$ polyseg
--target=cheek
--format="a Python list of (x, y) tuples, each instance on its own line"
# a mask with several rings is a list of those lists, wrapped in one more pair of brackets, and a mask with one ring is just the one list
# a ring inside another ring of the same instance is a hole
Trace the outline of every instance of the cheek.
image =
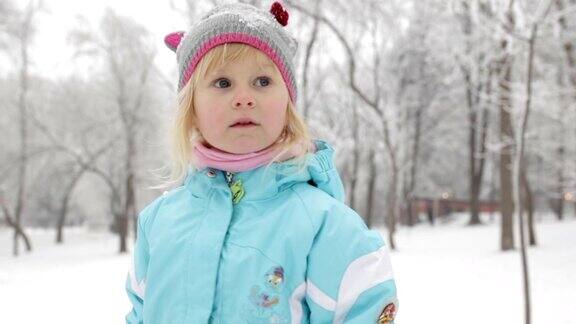
[(203, 109), (206, 107), (204, 107), (200, 109), (197, 109), (197, 114), (199, 126), (202, 129), (209, 129), (209, 126), (212, 125), (217, 118), (217, 114), (213, 113), (209, 113), (210, 109)]
[(195, 100), (195, 110), (198, 121), (198, 126), (203, 135), (209, 134), (217, 132), (220, 127), (217, 126), (225, 124), (224, 114), (222, 112), (221, 105), (215, 102), (202, 100), (200, 97), (199, 100)]
[(264, 118), (265, 120), (265, 124), (270, 126), (270, 131), (280, 133), (285, 124), (287, 107), (287, 102), (284, 103), (276, 101), (271, 103), (267, 107), (272, 108), (268, 110)]

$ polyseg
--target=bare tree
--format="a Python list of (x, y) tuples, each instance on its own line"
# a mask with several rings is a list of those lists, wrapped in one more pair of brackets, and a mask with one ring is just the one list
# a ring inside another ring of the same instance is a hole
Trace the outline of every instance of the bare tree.
[(421, 165), (423, 138), (434, 128), (426, 125), (426, 119), (430, 118), (430, 110), (439, 99), (439, 94), (445, 91), (442, 79), (446, 73), (439, 61), (440, 56), (445, 56), (444, 52), (439, 55), (431, 45), (437, 40), (432, 25), (436, 19), (435, 14), (443, 10), (442, 6), (435, 6), (428, 4), (425, 10), (415, 10), (410, 17), (412, 22), (403, 36), (396, 40), (399, 44), (394, 53), (388, 57), (388, 65), (393, 66), (389, 74), (396, 76), (395, 86), (392, 97), (399, 111), (401, 123), (399, 138), (399, 161), (402, 166), (401, 171), (400, 191), (402, 196), (400, 222), (412, 226), (417, 222), (417, 211), (413, 207), (417, 190), (417, 181), (420, 171)]
[(118, 122), (119, 133), (112, 135), (120, 141), (118, 160), (108, 165), (107, 175), (103, 175), (110, 188), (110, 206), (114, 219), (114, 229), (118, 231), (119, 237), (119, 253), (127, 252), (126, 240), (130, 222), (136, 217), (135, 186), (136, 167), (135, 162), (138, 154), (137, 147), (137, 135), (143, 119), (143, 112), (155, 55), (155, 47), (151, 45), (147, 30), (129, 19), (118, 15), (109, 9), (102, 20), (99, 33), (88, 30), (75, 30), (70, 35), (72, 40), (77, 46), (79, 53), (91, 53), (105, 61), (105, 72), (104, 77), (108, 81), (102, 84), (102, 90), (109, 100), (110, 107), (114, 107)]
[[(11, 21), (6, 26), (8, 36), (13, 48), (17, 51), (12, 53), (12, 59), (16, 64), (18, 71), (18, 97), (17, 104), (19, 115), (18, 119), (19, 133), (19, 156), (17, 164), (17, 188), (13, 214), (5, 209), (5, 217), (12, 220), (8, 222), (14, 229), (13, 240), (13, 256), (19, 256), (19, 238), (24, 239), (27, 251), (31, 251), (32, 247), (28, 238), (22, 226), (22, 218), (25, 211), (27, 190), (26, 184), (29, 162), (29, 139), (31, 135), (29, 125), (29, 115), (30, 105), (28, 96), (31, 90), (30, 77), (30, 61), (31, 59), (30, 48), (32, 44), (37, 30), (35, 25), (37, 16), (42, 10), (42, 2), (30, 1), (22, 11), (14, 12), (15, 16), (10, 17)], [(10, 10), (9, 2), (3, 2), (2, 5), (3, 10)], [(4, 24), (6, 24), (6, 18), (3, 18)]]
[(13, 227), (14, 231), (18, 233), (22, 238), (26, 247), (27, 251), (32, 251), (32, 245), (30, 240), (27, 234), (23, 230), (22, 226), (21, 226), (15, 222), (14, 218), (11, 214), (10, 209), (7, 205), (5, 198), (5, 193), (0, 189), (0, 208), (4, 216), (4, 220), (9, 226)]
[[(513, 56), (513, 44), (510, 39), (512, 36), (505, 32), (501, 34), (500, 43), (499, 59), (497, 60), (496, 71), (498, 78), (498, 100), (500, 127), (500, 142), (501, 142), (499, 167), (500, 175), (500, 194), (501, 228), (501, 250), (504, 251), (514, 249), (513, 214), (514, 209), (512, 191), (512, 176), (511, 172), (512, 160), (512, 155), (514, 151), (513, 140), (512, 110), (511, 95), (512, 72)], [(504, 30), (514, 30), (515, 26), (514, 4), (514, 0), (510, 0), (507, 4), (503, 17), (504, 20), (503, 25)], [(491, 12), (491, 9), (484, 8), (486, 12)]]
[(69, 181), (64, 187), (63, 193), (60, 202), (58, 217), (56, 227), (56, 233), (55, 242), (61, 245), (64, 241), (64, 226), (66, 222), (70, 200), (75, 188), (85, 173), (91, 172), (102, 178), (107, 183), (111, 182), (105, 172), (99, 169), (96, 162), (98, 158), (102, 157), (105, 153), (113, 147), (115, 138), (110, 139), (93, 153), (89, 150), (87, 142), (83, 141), (82, 153), (77, 152), (75, 148), (71, 145), (65, 145), (63, 140), (52, 134), (48, 127), (38, 120), (37, 118), (33, 117), (34, 126), (49, 140), (53, 147), (53, 150), (67, 155), (72, 158), (73, 163), (78, 167), (69, 177)]
[[(348, 75), (348, 85), (351, 90), (372, 113), (379, 118), (379, 122), (382, 128), (384, 146), (389, 165), (390, 171), (386, 201), (386, 208), (385, 219), (388, 231), (388, 239), (391, 250), (396, 248), (394, 236), (396, 229), (397, 209), (399, 182), (399, 169), (397, 155), (397, 145), (394, 144), (390, 131), (391, 127), (389, 119), (386, 112), (381, 83), (380, 65), (380, 57), (377, 55), (372, 56), (372, 71), (370, 77), (375, 83), (374, 93), (370, 94), (358, 81), (357, 76), (358, 58), (353, 49), (352, 43), (348, 40), (343, 31), (336, 25), (334, 21), (326, 17), (292, 1), (286, 1), (289, 6), (310, 17), (317, 19), (333, 33), (344, 48), (347, 61)], [(381, 8), (377, 8), (376, 2), (371, 2), (370, 5), (359, 7), (372, 12), (372, 20), (366, 23), (373, 28), (377, 29), (383, 14)], [(384, 43), (379, 33), (380, 47)]]
[(518, 149), (514, 156), (513, 177), (514, 206), (515, 216), (519, 220), (521, 251), (521, 256), (523, 272), (525, 319), (526, 324), (531, 324), (530, 282), (527, 251), (526, 244), (525, 221), (523, 213), (523, 205), (521, 202), (521, 191), (522, 185), (527, 183), (524, 175), (526, 168), (522, 165), (524, 162), (525, 138), (528, 125), (529, 116), (531, 111), (533, 74), (534, 62), (534, 46), (537, 38), (538, 28), (540, 23), (547, 15), (553, 3), (553, 0), (546, 0), (547, 4), (543, 6), (544, 10), (540, 13), (535, 14), (529, 26), (528, 37), (525, 38), (528, 44), (527, 55), (527, 69), (525, 103), (524, 108), (520, 115), (520, 124), (517, 128), (515, 141)]
[(468, 145), (469, 177), (470, 225), (481, 224), (479, 213), (479, 204), (482, 181), (487, 156), (486, 151), (486, 140), (488, 132), (489, 110), (484, 103), (490, 96), (493, 73), (492, 57), (488, 51), (494, 49), (476, 41), (479, 33), (478, 26), (480, 22), (475, 20), (472, 10), (476, 10), (475, 2), (465, 1), (460, 1), (457, 13), (465, 39), (463, 57), (457, 59), (464, 80), (465, 88), (466, 105), (468, 109)]
[(366, 220), (367, 226), (371, 226), (374, 222), (375, 211), (374, 204), (377, 199), (376, 198), (377, 193), (376, 188), (378, 172), (377, 167), (378, 163), (376, 153), (376, 148), (374, 147), (369, 150), (368, 157), (368, 182), (367, 186), (368, 188), (366, 198)]
[[(560, 36), (559, 38), (564, 55), (564, 60), (567, 67), (565, 72), (567, 75), (567, 80), (572, 89), (569, 102), (573, 102), (576, 98), (576, 43), (571, 35), (574, 31), (574, 25), (570, 23), (572, 21), (567, 18), (568, 14), (576, 8), (576, 0), (556, 0), (554, 3), (558, 13), (557, 16), (557, 20), (560, 30)], [(565, 200), (575, 200), (571, 198), (569, 199), (565, 199), (564, 192), (564, 175), (560, 173), (561, 189), (558, 203), (561, 209), (563, 207)], [(558, 217), (562, 218), (562, 209), (558, 213)], [(563, 157), (564, 152), (560, 150), (561, 157)], [(573, 205), (576, 211), (576, 201)], [(560, 172), (564, 171), (561, 167)], [(572, 195), (567, 193), (569, 197)]]

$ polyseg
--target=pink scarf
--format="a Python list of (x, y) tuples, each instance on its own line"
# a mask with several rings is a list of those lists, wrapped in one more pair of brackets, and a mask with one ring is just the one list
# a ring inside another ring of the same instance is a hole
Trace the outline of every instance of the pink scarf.
[[(267, 164), (279, 153), (278, 149), (272, 145), (262, 150), (255, 152), (243, 154), (236, 154), (225, 152), (214, 147), (210, 148), (203, 143), (198, 142), (194, 144), (194, 153), (196, 165), (199, 169), (209, 167), (230, 172), (239, 172), (251, 170)], [(302, 145), (296, 145), (294, 148), (284, 153), (279, 157), (278, 162), (285, 161), (299, 155), (301, 151), (307, 149)], [(316, 146), (312, 145), (313, 149)]]

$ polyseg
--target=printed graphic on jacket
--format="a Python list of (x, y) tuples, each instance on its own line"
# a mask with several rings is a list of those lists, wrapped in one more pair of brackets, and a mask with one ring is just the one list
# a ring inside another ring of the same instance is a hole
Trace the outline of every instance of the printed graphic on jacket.
[(274, 266), (267, 271), (263, 276), (261, 284), (256, 284), (252, 286), (248, 297), (249, 301), (245, 304), (244, 315), (249, 323), (260, 323), (279, 324), (288, 323), (288, 317), (286, 313), (286, 300), (283, 300), (282, 292), (284, 287), (284, 270), (282, 266)]

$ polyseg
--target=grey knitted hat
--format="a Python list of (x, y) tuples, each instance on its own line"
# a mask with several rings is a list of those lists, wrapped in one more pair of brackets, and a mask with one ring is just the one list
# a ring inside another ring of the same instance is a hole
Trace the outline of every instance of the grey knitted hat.
[(243, 43), (254, 47), (266, 54), (276, 65), (281, 74), (288, 89), (292, 101), (296, 104), (297, 92), (294, 70), (294, 59), (298, 45), (297, 41), (283, 28), (288, 22), (288, 13), (279, 2), (274, 2), (268, 12), (247, 4), (239, 3), (224, 5), (216, 7), (194, 24), (188, 32), (181, 31), (168, 34), (165, 38), (165, 44), (176, 53), (179, 70), (178, 92), (182, 89), (189, 80), (197, 65), (205, 54), (213, 48), (224, 43)]

